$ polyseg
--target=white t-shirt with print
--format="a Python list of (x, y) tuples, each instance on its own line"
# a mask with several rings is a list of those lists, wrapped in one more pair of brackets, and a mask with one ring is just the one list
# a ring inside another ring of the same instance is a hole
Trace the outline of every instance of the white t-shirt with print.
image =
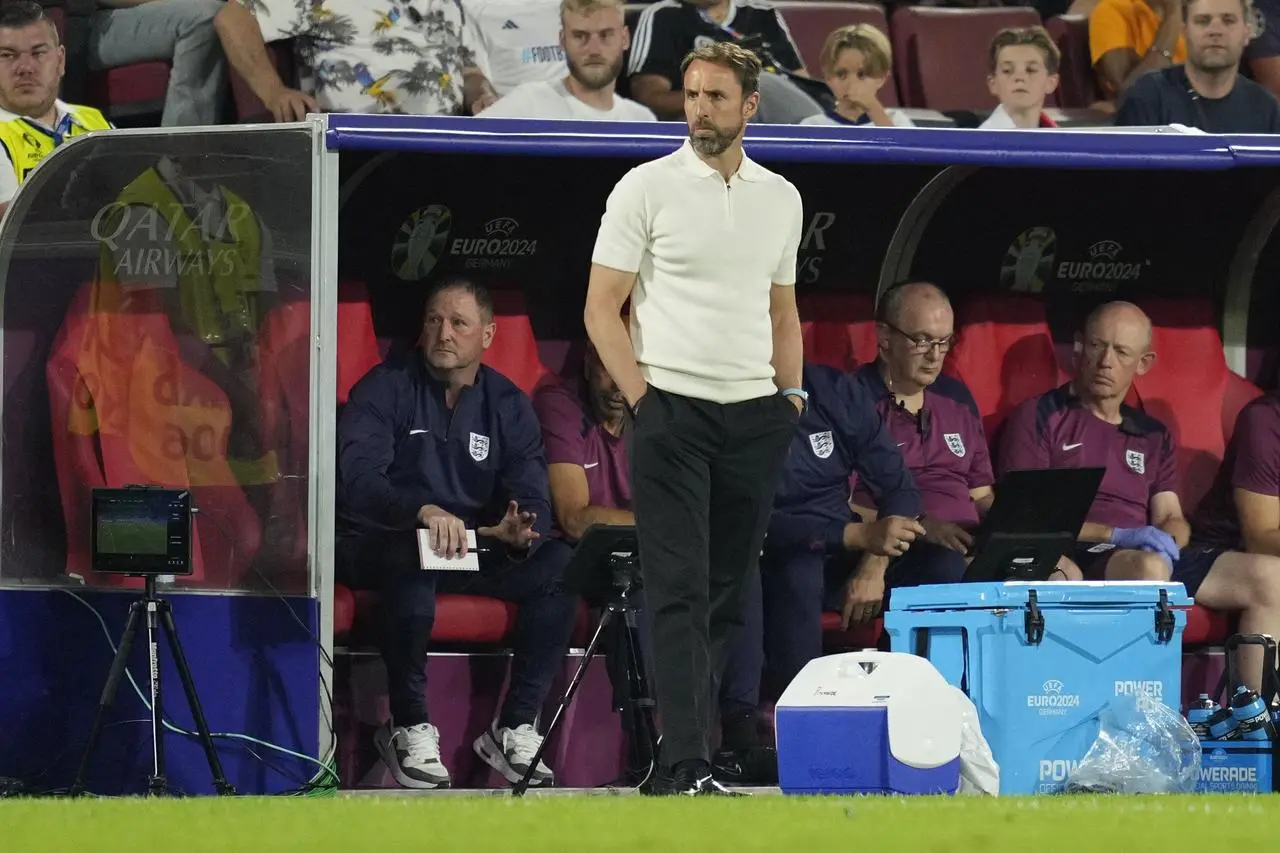
[(267, 42), (295, 37), (303, 88), (314, 92), (322, 110), (340, 112), (395, 113), (430, 115), (459, 113), (463, 105), (463, 69), (475, 65), (483, 70), (474, 28), (467, 26), (459, 0), (331, 0), (313, 7), (312, 0), (238, 0), (255, 14)]
[(568, 73), (564, 53), (559, 40), (561, 25), (559, 0), (461, 0), (469, 28), (473, 30), (488, 78), (498, 94), (504, 96), (522, 84), (532, 82), (553, 82)]
[(545, 119), (574, 119), (620, 121), (657, 121), (656, 116), (648, 107), (615, 94), (612, 109), (600, 110), (585, 103), (572, 94), (562, 79), (555, 82), (533, 82), (522, 85), (479, 114), (478, 117), (499, 117)]

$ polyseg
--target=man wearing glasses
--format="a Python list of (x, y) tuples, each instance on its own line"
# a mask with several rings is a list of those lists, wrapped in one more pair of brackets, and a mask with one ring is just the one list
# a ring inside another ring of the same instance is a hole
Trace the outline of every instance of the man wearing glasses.
[[(954, 340), (954, 313), (945, 292), (933, 284), (920, 282), (897, 285), (882, 295), (877, 306), (878, 358), (854, 373), (909, 468), (921, 497), (924, 514), (919, 520), (924, 532), (922, 539), (904, 545), (905, 555), (892, 561), (887, 555), (864, 559), (845, 589), (844, 607), (847, 623), (868, 623), (881, 611), (887, 587), (959, 581), (966, 569), (966, 556), (974, 541), (969, 530), (977, 525), (994, 500), (992, 468), (981, 417), (972, 395), (962, 381), (941, 372)], [(859, 479), (853, 493), (854, 510), (865, 520), (875, 519), (883, 505), (865, 480)]]

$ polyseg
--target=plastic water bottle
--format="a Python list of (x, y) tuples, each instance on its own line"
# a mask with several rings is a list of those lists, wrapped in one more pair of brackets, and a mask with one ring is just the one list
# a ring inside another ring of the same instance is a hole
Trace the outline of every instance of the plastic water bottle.
[(1239, 739), (1240, 735), (1237, 729), (1238, 723), (1231, 707), (1224, 707), (1214, 713), (1208, 722), (1210, 733), (1210, 739), (1215, 741)]
[(1272, 740), (1275, 736), (1275, 729), (1272, 723), (1269, 710), (1260, 696), (1243, 685), (1239, 685), (1231, 701), (1231, 710), (1237, 722), (1238, 737), (1245, 740)]
[(1210, 736), (1209, 720), (1221, 709), (1219, 705), (1206, 694), (1200, 694), (1195, 703), (1188, 709), (1186, 717), (1193, 730), (1201, 741), (1208, 740)]

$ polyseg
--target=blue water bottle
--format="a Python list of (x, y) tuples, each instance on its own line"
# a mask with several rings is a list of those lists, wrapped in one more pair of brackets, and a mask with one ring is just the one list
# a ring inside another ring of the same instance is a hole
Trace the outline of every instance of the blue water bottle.
[(1237, 729), (1238, 723), (1231, 707), (1222, 707), (1213, 715), (1208, 722), (1210, 733), (1209, 739), (1215, 741), (1239, 739), (1240, 735)]
[(1208, 740), (1210, 736), (1209, 720), (1221, 709), (1217, 703), (1206, 694), (1200, 694), (1197, 700), (1190, 707), (1187, 712), (1186, 718), (1192, 729), (1200, 740)]
[(1244, 740), (1272, 740), (1276, 736), (1268, 707), (1260, 696), (1243, 685), (1239, 685), (1231, 701), (1231, 710), (1237, 722), (1238, 736)]

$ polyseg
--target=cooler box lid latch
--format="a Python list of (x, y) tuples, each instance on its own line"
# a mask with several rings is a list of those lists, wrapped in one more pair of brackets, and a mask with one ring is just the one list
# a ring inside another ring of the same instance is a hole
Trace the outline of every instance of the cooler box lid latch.
[(1032, 589), (1027, 592), (1027, 601), (1024, 619), (1024, 628), (1028, 644), (1039, 644), (1043, 641), (1045, 623), (1043, 615), (1038, 606), (1037, 590)]
[(1174, 613), (1169, 603), (1168, 595), (1166, 589), (1160, 589), (1159, 594), (1159, 600), (1155, 615), (1155, 623), (1156, 635), (1158, 642), (1167, 644), (1172, 641), (1176, 625)]

